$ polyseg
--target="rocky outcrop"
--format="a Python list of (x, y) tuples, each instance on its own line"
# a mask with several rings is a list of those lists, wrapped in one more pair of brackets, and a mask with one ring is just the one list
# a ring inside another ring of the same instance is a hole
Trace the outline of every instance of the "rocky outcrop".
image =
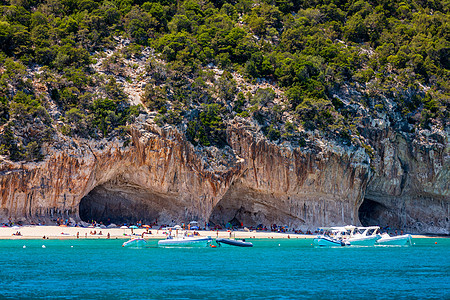
[(239, 124), (233, 124), (229, 130), (229, 143), (242, 162), (241, 169), (243, 174), (237, 177), (214, 209), (211, 218), (214, 222), (222, 223), (231, 220), (254, 224), (268, 224), (273, 223), (313, 228), (325, 224), (353, 224), (358, 222), (358, 208), (363, 199), (364, 191), (369, 179), (370, 169), (367, 156), (362, 149), (357, 150), (349, 148), (345, 149), (331, 144), (323, 144), (319, 138), (311, 144), (321, 146), (300, 148), (292, 148), (288, 145), (276, 145), (269, 143), (264, 139), (256, 136)]
[(419, 132), (413, 135), (394, 130), (387, 126), (368, 126), (366, 131), (362, 130), (363, 136), (374, 150), (373, 162), (361, 147), (346, 146), (311, 133), (305, 147), (294, 147), (288, 143), (282, 144), (270, 143), (253, 124), (237, 117), (227, 127), (228, 146), (223, 149), (212, 147), (195, 147), (176, 129), (169, 127), (161, 128), (153, 123), (151, 117), (141, 117), (132, 130), (130, 146), (118, 140), (96, 141), (60, 137), (58, 144), (48, 145), (45, 154), (46, 159), (39, 163), (15, 163), (3, 160), (0, 166), (0, 221), (51, 222), (57, 218), (71, 219), (75, 222), (93, 220), (120, 223), (140, 220), (162, 224), (195, 220), (217, 224), (233, 223), (251, 226), (276, 224), (305, 229), (313, 229), (319, 226), (350, 224), (376, 224), (417, 233), (449, 234), (450, 189), (449, 184), (449, 143), (446, 133)]
[(374, 163), (376, 172), (367, 187), (365, 196), (367, 204), (362, 207), (361, 218), (363, 222), (405, 229), (415, 232), (442, 234), (450, 234), (450, 224), (449, 220), (450, 210), (450, 177), (449, 155), (450, 145), (445, 134), (437, 132), (423, 131), (413, 136), (424, 137), (420, 139), (413, 139), (411, 134), (402, 133), (386, 128), (378, 130), (371, 130), (369, 138), (377, 153)]
[(319, 138), (314, 144), (315, 148), (292, 148), (288, 145), (276, 146), (237, 122), (229, 126), (229, 147), (219, 151), (215, 148), (195, 148), (174, 129), (164, 129), (148, 124), (133, 132), (132, 146), (125, 147), (118, 141), (95, 143), (91, 141), (75, 140), (63, 149), (48, 148), (47, 160), (37, 164), (24, 164), (2, 163), (0, 180), (1, 192), (1, 218), (26, 221), (50, 221), (58, 217), (71, 218), (75, 221), (94, 219), (104, 221), (124, 222), (142, 219), (150, 222), (156, 219), (161, 223), (194, 219), (220, 224), (230, 221), (253, 225), (274, 223), (305, 228), (312, 228), (325, 224), (358, 223), (358, 208), (363, 199), (370, 172), (366, 154), (361, 149), (357, 151), (323, 143)]

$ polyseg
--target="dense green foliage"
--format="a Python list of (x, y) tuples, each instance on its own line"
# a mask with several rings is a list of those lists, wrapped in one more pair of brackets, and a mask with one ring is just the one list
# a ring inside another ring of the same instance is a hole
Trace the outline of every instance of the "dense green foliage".
[[(450, 94), (449, 58), (450, 54), (449, 1), (405, 0), (373, 0), (333, 1), (327, 0), (236, 0), (232, 1), (164, 0), (11, 0), (0, 2), (0, 123), (2, 130), (0, 152), (14, 159), (39, 159), (41, 143), (50, 139), (55, 128), (66, 135), (95, 138), (105, 138), (120, 135), (139, 113), (139, 107), (129, 105), (127, 96), (112, 75), (122, 76), (122, 57), (137, 57), (144, 46), (150, 46), (160, 53), (168, 65), (163, 67), (156, 61), (148, 61), (148, 72), (153, 77), (146, 87), (142, 100), (147, 109), (158, 112), (157, 124), (184, 125), (186, 136), (193, 144), (226, 146), (225, 122), (236, 116), (255, 119), (269, 139), (274, 141), (293, 138), (299, 127), (310, 130), (315, 129), (347, 140), (358, 131), (358, 117), (335, 96), (342, 89), (355, 89), (359, 95), (351, 100), (364, 104), (371, 114), (393, 114), (417, 128), (448, 125)], [(239, 89), (230, 72), (236, 71), (250, 81), (262, 78), (275, 84), (285, 91), (285, 102), (276, 104), (276, 94), (270, 89), (261, 89), (253, 94), (238, 93)], [(112, 76), (103, 76), (92, 71), (91, 64), (97, 60), (93, 53), (116, 45), (115, 36), (128, 37), (132, 43), (119, 54), (107, 58), (107, 70)], [(214, 75), (204, 70), (211, 64), (226, 70), (220, 78), (214, 80)], [(39, 86), (27, 75), (38, 67)], [(294, 117), (289, 121), (283, 118), (285, 111)], [(214, 88), (206, 83), (213, 82)]]

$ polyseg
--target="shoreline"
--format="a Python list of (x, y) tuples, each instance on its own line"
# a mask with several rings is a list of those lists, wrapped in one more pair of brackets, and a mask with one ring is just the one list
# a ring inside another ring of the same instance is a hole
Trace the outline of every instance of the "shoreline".
[[(109, 228), (91, 228), (75, 227), (26, 225), (18, 228), (8, 227), (0, 227), (0, 240), (16, 240), (39, 239), (53, 239), (108, 239), (108, 234), (110, 239), (130, 239), (132, 230), (131, 229)], [(231, 237), (235, 238), (256, 239), (313, 239), (316, 235), (299, 234), (291, 233), (282, 233), (267, 231), (231, 231)], [(213, 238), (229, 238), (230, 232), (223, 230), (219, 231), (207, 230), (198, 230), (199, 236), (210, 236)], [(165, 230), (149, 229), (150, 234), (144, 234), (144, 239), (165, 239), (166, 235), (164, 234)], [(449, 236), (411, 234), (413, 238), (449, 238)], [(147, 231), (144, 227), (137, 229), (132, 229), (136, 236), (140, 236)], [(22, 235), (13, 235), (18, 231)], [(97, 234), (91, 234), (95, 232)]]

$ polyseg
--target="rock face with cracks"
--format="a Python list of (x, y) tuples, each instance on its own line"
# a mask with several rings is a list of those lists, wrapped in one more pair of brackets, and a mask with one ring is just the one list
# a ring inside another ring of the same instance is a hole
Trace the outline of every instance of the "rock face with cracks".
[(360, 148), (348, 148), (317, 138), (313, 147), (295, 148), (289, 145), (275, 145), (238, 122), (228, 125), (228, 146), (223, 149), (194, 147), (177, 130), (169, 128), (163, 129), (147, 123), (132, 131), (132, 143), (128, 147), (117, 141), (96, 142), (85, 140), (75, 140), (62, 149), (48, 148), (46, 161), (23, 164), (4, 162), (0, 165), (1, 221), (50, 222), (57, 218), (71, 219), (76, 222), (92, 220), (117, 223), (141, 221), (165, 224), (194, 220), (222, 225), (228, 223), (251, 226), (276, 224), (305, 229), (314, 229), (319, 226), (354, 224), (379, 224), (418, 233), (432, 233), (449, 234), (449, 187), (448, 148), (432, 145), (428, 148), (412, 143), (396, 133), (384, 131), (371, 137), (377, 153), (372, 167), (368, 155)]
[(365, 194), (365, 200), (360, 210), (360, 217), (362, 222), (368, 224), (377, 224), (394, 228), (399, 228), (414, 232), (440, 234), (450, 234), (450, 171), (449, 154), (450, 147), (447, 139), (440, 135), (428, 133), (421, 133), (426, 136), (426, 140), (412, 140), (406, 135), (390, 130), (372, 131), (370, 138), (377, 154), (374, 164), (376, 172), (367, 187)]

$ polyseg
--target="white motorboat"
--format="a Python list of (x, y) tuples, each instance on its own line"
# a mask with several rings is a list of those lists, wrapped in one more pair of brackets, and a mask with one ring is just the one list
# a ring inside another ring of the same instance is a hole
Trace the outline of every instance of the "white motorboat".
[(382, 237), (378, 233), (380, 228), (377, 226), (363, 227), (349, 226), (344, 227), (351, 234), (346, 239), (351, 245), (358, 246), (374, 246), (377, 240), (378, 240)]
[(399, 236), (391, 236), (387, 233), (383, 233), (378, 241), (377, 239), (376, 245), (393, 246), (400, 246), (411, 245), (412, 243), (412, 238), (410, 234), (401, 235)]
[(141, 237), (136, 237), (127, 241), (122, 244), (122, 247), (134, 247), (138, 248), (146, 246), (147, 242)]
[(166, 239), (158, 241), (158, 246), (161, 247), (206, 247), (210, 245), (211, 245), (212, 239), (210, 236), (205, 237), (197, 236), (194, 235), (189, 233), (186, 233), (182, 235), (178, 235), (174, 237), (170, 235), (168, 235)]
[(319, 228), (319, 234), (313, 240), (313, 245), (320, 247), (337, 247), (348, 246), (351, 244), (345, 240), (349, 233), (344, 227), (331, 227), (329, 228)]

